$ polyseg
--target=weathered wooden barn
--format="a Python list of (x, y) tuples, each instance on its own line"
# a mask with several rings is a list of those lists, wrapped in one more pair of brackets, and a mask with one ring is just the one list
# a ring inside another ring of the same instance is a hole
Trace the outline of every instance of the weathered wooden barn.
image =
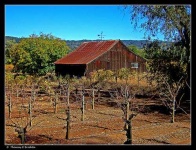
[(66, 74), (78, 76), (88, 75), (91, 71), (102, 69), (115, 71), (120, 69), (121, 68), (129, 68), (133, 70), (139, 69), (137, 70), (140, 72), (144, 72), (146, 69), (146, 63), (145, 59), (129, 51), (127, 47), (119, 40), (109, 40), (109, 41), (87, 42), (82, 43), (78, 48), (64, 57), (59, 59), (58, 60), (54, 62), (55, 66), (55, 71), (57, 75), (66, 75)]

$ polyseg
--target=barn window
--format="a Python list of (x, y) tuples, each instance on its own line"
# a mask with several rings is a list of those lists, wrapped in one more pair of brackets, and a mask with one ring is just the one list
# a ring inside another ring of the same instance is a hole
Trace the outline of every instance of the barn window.
[(131, 63), (131, 68), (138, 68), (138, 63)]

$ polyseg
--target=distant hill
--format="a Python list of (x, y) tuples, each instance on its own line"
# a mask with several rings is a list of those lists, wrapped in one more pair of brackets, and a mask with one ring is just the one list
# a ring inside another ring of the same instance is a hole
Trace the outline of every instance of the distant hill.
[[(133, 45), (137, 46), (139, 48), (143, 48), (143, 45), (147, 43), (149, 41), (145, 40), (121, 40), (126, 46)], [(99, 40), (66, 40), (67, 45), (72, 49), (72, 50), (76, 48), (84, 42), (101, 41)]]
[(11, 36), (5, 36), (5, 42), (9, 40), (14, 40), (18, 43), (22, 38), (15, 37)]
[[(74, 49), (75, 49), (84, 42), (98, 41), (100, 40), (63, 40), (66, 41), (67, 44), (70, 48), (72, 52)], [(121, 40), (126, 46), (133, 45), (134, 45), (141, 49), (142, 48), (144, 47), (142, 46), (148, 42), (148, 40)], [(15, 37), (11, 36), (5, 36), (5, 42), (8, 40), (14, 40), (18, 43), (22, 38)]]

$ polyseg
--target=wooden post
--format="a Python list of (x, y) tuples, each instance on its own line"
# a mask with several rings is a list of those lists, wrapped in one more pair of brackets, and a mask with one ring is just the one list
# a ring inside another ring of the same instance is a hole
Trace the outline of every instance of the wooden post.
[(99, 101), (101, 96), (100, 87), (98, 87), (98, 88), (98, 99)]
[(136, 68), (137, 70), (137, 75), (138, 85), (138, 89), (139, 87), (139, 72), (138, 68)]
[(29, 107), (28, 111), (30, 119), (30, 126), (32, 126), (32, 100), (30, 98), (29, 103)]
[[(69, 94), (70, 83), (68, 83), (67, 92), (67, 105), (69, 106), (70, 92)], [(69, 81), (68, 80), (68, 82), (69, 82)]]
[(57, 93), (55, 93), (55, 99), (54, 103), (55, 107), (55, 113), (54, 111), (55, 115), (57, 113), (57, 109), (58, 97)]
[(34, 103), (35, 99), (35, 93), (36, 95), (35, 91), (35, 87), (33, 85), (32, 96), (32, 100)]
[(92, 109), (94, 109), (94, 105), (95, 97), (95, 90), (93, 86), (92, 95)]
[(84, 93), (82, 93), (82, 109), (81, 107), (82, 112), (82, 116), (81, 120), (84, 121), (84, 112), (85, 104), (84, 97)]
[(16, 91), (16, 95), (18, 99), (19, 93), (19, 91), (18, 86), (17, 84)]

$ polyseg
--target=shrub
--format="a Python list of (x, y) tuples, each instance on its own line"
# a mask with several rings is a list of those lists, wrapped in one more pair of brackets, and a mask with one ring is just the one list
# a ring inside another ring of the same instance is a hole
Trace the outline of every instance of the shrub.
[(7, 72), (11, 72), (13, 70), (14, 66), (15, 65), (10, 64), (6, 64), (5, 67), (5, 71)]

